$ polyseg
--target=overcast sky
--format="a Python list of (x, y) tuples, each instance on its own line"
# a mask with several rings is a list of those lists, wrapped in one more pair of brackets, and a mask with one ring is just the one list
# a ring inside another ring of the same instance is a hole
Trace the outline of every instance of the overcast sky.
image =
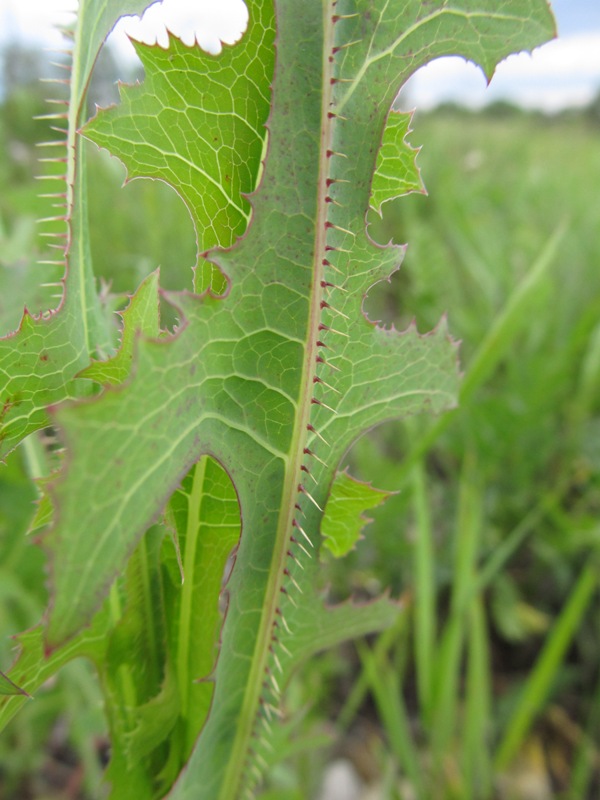
[[(509, 99), (522, 105), (552, 111), (566, 106), (585, 105), (600, 91), (600, 0), (550, 0), (559, 26), (559, 39), (536, 50), (532, 56), (524, 54), (512, 56), (500, 65), (490, 86), (486, 90), (486, 82), (480, 70), (461, 59), (439, 59), (421, 70), (412, 78), (403, 94), (406, 106), (428, 108), (443, 100), (453, 100), (474, 106), (497, 99)], [(124, 27), (140, 38), (162, 37), (165, 33), (163, 21), (190, 44), (195, 34), (200, 44), (213, 51), (219, 48), (219, 40), (233, 42), (245, 25), (246, 13), (242, 0), (164, 0), (148, 10), (142, 24), (122, 23), (111, 38), (111, 45), (126, 58), (130, 47), (124, 33)], [(76, 0), (0, 0), (0, 41), (27, 37), (43, 46), (61, 41), (52, 32), (52, 23), (68, 20), (60, 11), (76, 9)]]

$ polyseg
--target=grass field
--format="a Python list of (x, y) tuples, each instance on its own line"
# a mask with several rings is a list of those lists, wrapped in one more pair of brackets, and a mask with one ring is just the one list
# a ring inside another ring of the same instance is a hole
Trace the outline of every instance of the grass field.
[[(400, 679), (390, 666), (389, 680), (405, 690), (384, 694), (401, 698), (393, 715), (383, 695), (380, 705), (396, 757), (407, 773), (419, 749), (427, 778), (415, 773), (413, 780), (434, 797), (487, 797), (504, 786), (502, 797), (526, 797), (525, 790), (498, 776), (512, 769), (515, 782), (520, 769), (536, 773), (542, 797), (594, 797), (598, 790), (597, 755), (594, 784), (588, 745), (598, 741), (598, 579), (600, 312), (600, 252), (597, 231), (600, 207), (595, 178), (599, 173), (598, 129), (576, 120), (545, 120), (516, 115), (498, 118), (441, 113), (415, 119), (412, 141), (424, 145), (419, 158), (429, 197), (414, 196), (392, 203), (372, 232), (379, 241), (409, 242), (405, 263), (388, 288), (374, 290), (370, 314), (402, 328), (414, 317), (420, 330), (428, 331), (447, 310), (451, 331), (460, 341), (464, 377), (459, 410), (433, 421), (424, 418), (383, 430), (359, 445), (351, 459), (361, 474), (379, 486), (401, 490), (379, 513), (354, 567), (366, 577), (409, 593), (410, 615), (405, 642), (391, 645), (383, 664), (403, 663)], [(379, 655), (378, 644), (363, 659), (363, 671)]]
[[(600, 619), (598, 608), (600, 533), (600, 128), (582, 117), (551, 120), (515, 114), (497, 117), (460, 114), (449, 110), (415, 118), (411, 142), (422, 147), (419, 161), (429, 196), (414, 195), (387, 205), (382, 222), (373, 216), (370, 232), (377, 241), (409, 242), (405, 263), (389, 284), (375, 287), (364, 304), (370, 317), (403, 328), (415, 317), (419, 330), (428, 332), (447, 311), (451, 333), (460, 341), (464, 378), (459, 409), (439, 419), (418, 418), (376, 430), (347, 456), (355, 474), (397, 494), (378, 510), (358, 549), (341, 563), (329, 560), (324, 569), (332, 595), (369, 594), (386, 585), (404, 600), (407, 612), (396, 630), (310, 663), (290, 688), (287, 704), (300, 732), (297, 747), (274, 776), (271, 797), (304, 800), (315, 795), (324, 763), (341, 754), (350, 757), (363, 777), (378, 785), (381, 798), (487, 799), (595, 798), (600, 791)], [(90, 216), (93, 222), (93, 256), (98, 272), (117, 292), (132, 291), (143, 276), (160, 264), (164, 286), (188, 289), (195, 250), (193, 227), (182, 204), (168, 186), (141, 180), (120, 189), (124, 173), (115, 161), (94, 155)], [(104, 733), (98, 692), (87, 666), (78, 663), (27, 707), (0, 740), (0, 797), (68, 797), (36, 786), (37, 775), (59, 762), (55, 750), (63, 746), (82, 769), (82, 785), (95, 786), (101, 773), (96, 751)], [(35, 492), (28, 476), (35, 453), (17, 451), (0, 474), (0, 669), (11, 661), (9, 636), (39, 621), (45, 602), (43, 554), (24, 537)], [(22, 306), (43, 303), (31, 264), (40, 250), (32, 221), (42, 213), (32, 177), (36, 166), (25, 158), (17, 174), (5, 164), (0, 170), (7, 187), (0, 199), (0, 263), (11, 271), (11, 294), (0, 299), (0, 321), (5, 331), (17, 324)]]

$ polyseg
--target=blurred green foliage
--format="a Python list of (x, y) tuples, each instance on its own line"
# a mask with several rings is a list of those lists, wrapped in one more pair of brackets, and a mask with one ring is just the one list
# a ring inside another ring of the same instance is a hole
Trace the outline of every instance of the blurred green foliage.
[[(385, 585), (404, 597), (409, 611), (403, 627), (367, 644), (316, 660), (289, 689), (289, 712), (306, 734), (273, 781), (273, 797), (312, 797), (326, 757), (307, 755), (337, 727), (349, 742), (378, 715), (379, 727), (368, 738), (376, 773), (387, 775), (390, 797), (397, 797), (399, 774), (436, 798), (486, 798), (522, 743), (541, 736), (557, 798), (592, 798), (599, 791), (600, 691), (600, 638), (597, 585), (600, 532), (600, 220), (600, 152), (596, 111), (546, 118), (502, 106), (477, 115), (449, 108), (415, 119), (411, 143), (423, 146), (419, 160), (429, 196), (415, 195), (384, 205), (383, 219), (368, 218), (374, 239), (410, 243), (402, 268), (389, 283), (375, 286), (364, 303), (369, 316), (402, 329), (414, 317), (420, 330), (430, 330), (447, 310), (453, 335), (462, 341), (461, 360), (469, 387), (460, 408), (442, 421), (421, 419), (377, 429), (348, 455), (353, 474), (395, 494), (372, 514), (374, 521), (344, 565), (325, 560), (331, 595), (370, 594)], [(133, 291), (145, 275), (160, 265), (162, 286), (190, 290), (196, 247), (192, 224), (180, 198), (165, 184), (138, 180), (123, 187), (122, 165), (89, 147), (93, 257), (99, 278), (117, 295)], [(16, 325), (24, 303), (37, 312), (51, 301), (37, 290), (35, 262), (43, 251), (32, 222), (47, 212), (37, 196), (35, 142), (48, 137), (47, 122), (30, 123), (31, 117), (44, 111), (42, 90), (25, 76), (8, 85), (4, 54), (5, 92), (0, 110), (0, 268), (13, 270), (10, 297), (0, 297), (0, 318), (6, 331)], [(44, 475), (43, 459), (32, 442), (11, 457), (0, 473), (0, 668), (12, 661), (10, 636), (38, 622), (46, 601), (43, 553), (26, 534), (37, 493), (30, 478)], [(19, 797), (27, 777), (40, 769), (59, 719), (85, 703), (86, 717), (74, 714), (66, 738), (94, 784), (100, 766), (88, 729), (101, 738), (102, 720), (93, 680), (85, 665), (74, 664), (78, 676), (49, 688), (14, 721), (0, 744), (0, 796)], [(548, 754), (556, 733), (553, 714), (559, 709), (569, 721), (573, 735), (562, 743), (569, 767), (561, 772)]]

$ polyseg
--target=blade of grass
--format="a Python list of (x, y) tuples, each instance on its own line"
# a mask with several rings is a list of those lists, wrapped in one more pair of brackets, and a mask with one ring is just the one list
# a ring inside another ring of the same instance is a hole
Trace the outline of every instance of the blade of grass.
[(433, 684), (434, 653), (436, 632), (435, 622), (434, 547), (424, 465), (420, 460), (415, 465), (412, 474), (413, 502), (416, 525), (413, 553), (413, 564), (415, 580), (414, 587), (414, 632), (417, 690), (420, 704), (425, 720), (430, 719)]
[[(407, 639), (409, 614), (403, 614), (398, 616), (398, 622), (378, 636), (372, 650), (377, 670), (380, 670), (387, 659), (389, 653), (393, 646), (405, 644)], [(369, 679), (366, 671), (363, 667), (350, 692), (338, 716), (336, 724), (338, 731), (342, 732), (347, 730), (358, 712), (369, 690)], [(408, 647), (402, 647), (403, 652), (407, 652)], [(408, 599), (403, 601), (408, 604)]]
[(67, 664), (61, 678), (69, 688), (63, 695), (65, 717), (70, 721), (70, 740), (82, 762), (84, 783), (90, 794), (103, 795), (99, 790), (102, 784), (103, 770), (98, 755), (98, 737), (105, 735), (105, 722), (102, 710), (102, 697), (93, 671), (90, 664), (81, 660), (76, 660)]
[(480, 596), (472, 602), (469, 617), (470, 624), (469, 630), (464, 731), (462, 760), (465, 779), (465, 793), (470, 798), (481, 798), (491, 796), (492, 782), (492, 769), (489, 746), (489, 741), (491, 714), (490, 662), (488, 642), (489, 641), (484, 606)]
[(494, 320), (486, 336), (477, 350), (467, 371), (460, 388), (458, 408), (447, 412), (438, 418), (416, 442), (407, 456), (399, 473), (399, 477), (405, 479), (417, 460), (430, 450), (435, 441), (450, 425), (458, 413), (468, 405), (476, 391), (497, 365), (529, 318), (527, 311), (530, 304), (534, 302), (542, 284), (556, 256), (558, 249), (567, 229), (567, 222), (563, 220), (552, 235), (528, 273), (515, 288), (502, 310)]
[(501, 358), (505, 354), (518, 333), (529, 318), (526, 312), (529, 305), (537, 295), (541, 284), (554, 260), (567, 229), (567, 223), (564, 219), (557, 228), (531, 269), (514, 290), (500, 314), (496, 317), (486, 337), (476, 352), (460, 389), (459, 402), (465, 405), (469, 403), (475, 391), (491, 373)]
[(523, 688), (519, 702), (512, 717), (507, 724), (506, 729), (495, 754), (494, 763), (497, 770), (505, 770), (516, 754), (535, 719), (542, 709), (569, 646), (584, 614), (598, 586), (598, 560), (594, 558), (585, 565), (546, 641), (539, 657)]
[(600, 324), (594, 328), (589, 337), (586, 349), (581, 360), (577, 386), (569, 410), (569, 424), (574, 438), (579, 441), (586, 431), (585, 422), (592, 414), (598, 395), (600, 379)]
[(529, 534), (533, 532), (535, 528), (545, 515), (553, 512), (561, 506), (565, 494), (570, 491), (571, 485), (568, 475), (567, 479), (563, 480), (540, 498), (538, 502), (530, 511), (510, 532), (494, 550), (480, 569), (473, 587), (474, 594), (483, 593)]
[(457, 717), (461, 660), (463, 653), (470, 600), (472, 596), (481, 526), (482, 504), (482, 494), (477, 475), (477, 463), (473, 453), (466, 453), (460, 482), (455, 554), (450, 617), (445, 626), (436, 659), (436, 679), (433, 699), (434, 707), (430, 729), (433, 759), (437, 769), (441, 768), (453, 734), (457, 731)]
[(397, 681), (387, 659), (378, 664), (372, 650), (362, 642), (358, 642), (357, 647), (362, 666), (378, 710), (379, 715), (389, 740), (390, 746), (402, 768), (414, 787), (418, 797), (424, 797), (424, 785), (417, 751), (413, 742), (407, 710)]
[(590, 788), (595, 768), (600, 770), (600, 681), (599, 679), (592, 697), (592, 704), (590, 709), (585, 733), (578, 747), (575, 755), (569, 788), (565, 796), (566, 800), (579, 800), (584, 797), (590, 796)]
[(510, 558), (539, 522), (548, 508), (559, 500), (561, 495), (557, 493), (556, 486), (551, 491), (544, 495), (525, 517), (509, 533), (494, 550), (480, 570), (473, 586), (474, 593), (478, 594), (484, 591), (499, 573)]

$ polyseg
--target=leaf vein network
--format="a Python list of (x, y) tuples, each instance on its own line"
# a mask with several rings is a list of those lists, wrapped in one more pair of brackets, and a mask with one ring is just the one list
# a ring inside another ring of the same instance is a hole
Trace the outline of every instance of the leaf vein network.
[[(248, 223), (251, 217), (251, 212), (247, 212), (236, 203), (234, 201), (231, 196), (226, 193), (223, 186), (208, 173), (192, 161), (184, 157), (179, 153), (175, 151), (167, 151), (163, 148), (146, 141), (145, 146), (156, 151), (164, 159), (171, 157), (187, 165), (193, 171), (202, 176), (216, 187), (230, 206), (234, 208)], [(135, 143), (129, 141), (128, 143), (135, 147)], [(128, 140), (122, 139), (125, 143)]]
[(514, 15), (489, 12), (470, 12), (447, 8), (442, 8), (419, 20), (416, 23), (404, 30), (401, 36), (394, 40), (393, 44), (376, 54), (367, 56), (362, 66), (338, 104), (338, 114), (341, 112), (351, 97), (370, 66), (383, 58), (393, 54), (399, 46), (405, 42), (409, 37), (423, 26), (445, 15), (461, 17), (469, 23), (471, 19), (480, 18), (487, 19), (492, 15), (495, 19), (511, 21), (521, 21), (521, 18)]

